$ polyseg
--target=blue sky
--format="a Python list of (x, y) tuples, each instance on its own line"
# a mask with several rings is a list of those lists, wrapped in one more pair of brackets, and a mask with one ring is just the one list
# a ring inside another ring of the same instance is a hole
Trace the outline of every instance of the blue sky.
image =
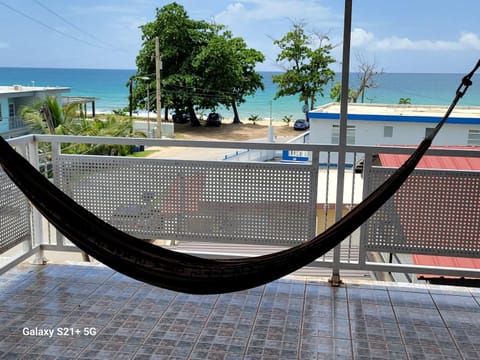
[[(134, 69), (136, 57), (141, 46), (141, 32), (138, 27), (154, 19), (156, 10), (172, 1), (146, 0), (0, 0), (0, 66), (82, 68)], [(480, 56), (480, 0), (353, 0), (352, 47), (352, 71), (356, 69), (358, 56), (388, 72), (417, 72), (464, 73), (470, 70)], [(223, 24), (232, 30), (234, 35), (243, 37), (248, 45), (264, 53), (267, 59), (257, 70), (280, 70), (275, 61), (278, 50), (272, 43), (272, 39), (279, 39), (290, 30), (292, 21), (302, 20), (307, 24), (306, 29), (329, 35), (331, 43), (339, 45), (332, 53), (339, 62), (335, 67), (336, 72), (340, 69), (344, 0), (187, 0), (177, 2), (184, 6), (190, 17)]]

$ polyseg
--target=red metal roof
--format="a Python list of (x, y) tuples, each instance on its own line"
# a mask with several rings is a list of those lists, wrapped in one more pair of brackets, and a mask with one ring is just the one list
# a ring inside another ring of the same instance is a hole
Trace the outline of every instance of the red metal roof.
[[(462, 170), (480, 170), (480, 157), (477, 158), (469, 157), (435, 156), (427, 155), (422, 158), (416, 168), (427, 169), (439, 169)], [(400, 167), (407, 159), (409, 155), (403, 154), (378, 154), (382, 165), (386, 167)], [(439, 146), (430, 148), (435, 149), (443, 149), (466, 150), (480, 150), (480, 147), (476, 146)]]
[[(412, 258), (415, 265), (429, 266), (442, 267), (461, 268), (472, 269), (480, 269), (480, 259), (472, 258), (466, 258), (452, 257), (442, 256), (420, 255), (412, 255)], [(441, 275), (419, 274), (418, 273), (418, 277), (425, 279), (439, 278)], [(454, 276), (442, 276), (440, 277), (446, 278), (459, 278)]]
[[(431, 156), (429, 155), (422, 158), (417, 167), (417, 168), (428, 169), (472, 170), (480, 170), (480, 158), (462, 157)], [(412, 255), (412, 259), (415, 265), (459, 268), (476, 269), (480, 269), (480, 259), (472, 258), (451, 257), (443, 256), (419, 255)], [(398, 167), (402, 165), (408, 157), (408, 155), (396, 154), (378, 154), (382, 165), (388, 167)], [(480, 150), (480, 147), (466, 146), (444, 146), (440, 147), (431, 147), (436, 149), (441, 148), (461, 150)], [(418, 274), (418, 278), (427, 279), (448, 278), (459, 278), (452, 276), (446, 276), (423, 274)]]

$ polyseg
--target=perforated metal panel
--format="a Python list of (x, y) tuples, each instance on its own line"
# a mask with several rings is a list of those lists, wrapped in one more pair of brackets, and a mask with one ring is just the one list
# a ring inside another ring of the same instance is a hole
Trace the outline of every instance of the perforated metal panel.
[(150, 239), (171, 239), (272, 244), (294, 244), (307, 240), (313, 236), (315, 231), (315, 210), (316, 202), (313, 179), (314, 170), (309, 166), (285, 164), (212, 162), (147, 159), (134, 159), (115, 157), (61, 155), (55, 162), (57, 185), (94, 214), (124, 231), (141, 238)]
[[(480, 172), (425, 170), (416, 170), (396, 194), (363, 226), (367, 237), (366, 248), (370, 250), (424, 254), (466, 256), (478, 256), (480, 252)], [(394, 170), (385, 168), (373, 168), (367, 185), (369, 193), (392, 174)]]
[(30, 209), (29, 204), (26, 198), (14, 184), (10, 180), (3, 170), (0, 170), (0, 253), (3, 253), (17, 245), (29, 237), (31, 233), (30, 222)]

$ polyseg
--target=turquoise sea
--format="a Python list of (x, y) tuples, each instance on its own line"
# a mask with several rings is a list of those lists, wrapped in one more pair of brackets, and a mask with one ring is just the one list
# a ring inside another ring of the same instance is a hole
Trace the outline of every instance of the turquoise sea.
[[(0, 85), (14, 85), (58, 86), (71, 88), (70, 96), (86, 96), (98, 98), (96, 106), (98, 112), (108, 112), (128, 106), (128, 79), (135, 74), (135, 70), (75, 69), (37, 68), (0, 68)], [(448, 105), (452, 100), (464, 74), (389, 73), (385, 73), (377, 77), (378, 86), (367, 90), (364, 102), (381, 103), (398, 103), (400, 98), (410, 98), (412, 104), (433, 105)], [(271, 78), (274, 72), (262, 72), (264, 80), (265, 89), (248, 98), (246, 102), (240, 105), (239, 110), (242, 119), (246, 119), (251, 115), (258, 115), (263, 118), (272, 118), (279, 121), (286, 115), (291, 115), (295, 118), (302, 117), (302, 105), (296, 96), (273, 99), (278, 88), (272, 83)], [(473, 84), (459, 104), (480, 106), (480, 78), (476, 75), (473, 79)], [(329, 95), (331, 86), (327, 86), (324, 92), (324, 96), (318, 99), (316, 105), (321, 105), (331, 101)], [(351, 87), (355, 88), (358, 78), (358, 74), (352, 73), (350, 77)], [(226, 118), (232, 118), (232, 112), (225, 109), (217, 109)], [(339, 73), (336, 80), (340, 80)]]

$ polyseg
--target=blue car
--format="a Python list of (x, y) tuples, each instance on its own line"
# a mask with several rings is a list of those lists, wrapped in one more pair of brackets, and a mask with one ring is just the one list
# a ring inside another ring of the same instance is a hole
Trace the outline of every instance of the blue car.
[(297, 119), (294, 124), (293, 128), (296, 130), (305, 130), (309, 129), (310, 125), (309, 126), (309, 121), (308, 121), (305, 119)]

